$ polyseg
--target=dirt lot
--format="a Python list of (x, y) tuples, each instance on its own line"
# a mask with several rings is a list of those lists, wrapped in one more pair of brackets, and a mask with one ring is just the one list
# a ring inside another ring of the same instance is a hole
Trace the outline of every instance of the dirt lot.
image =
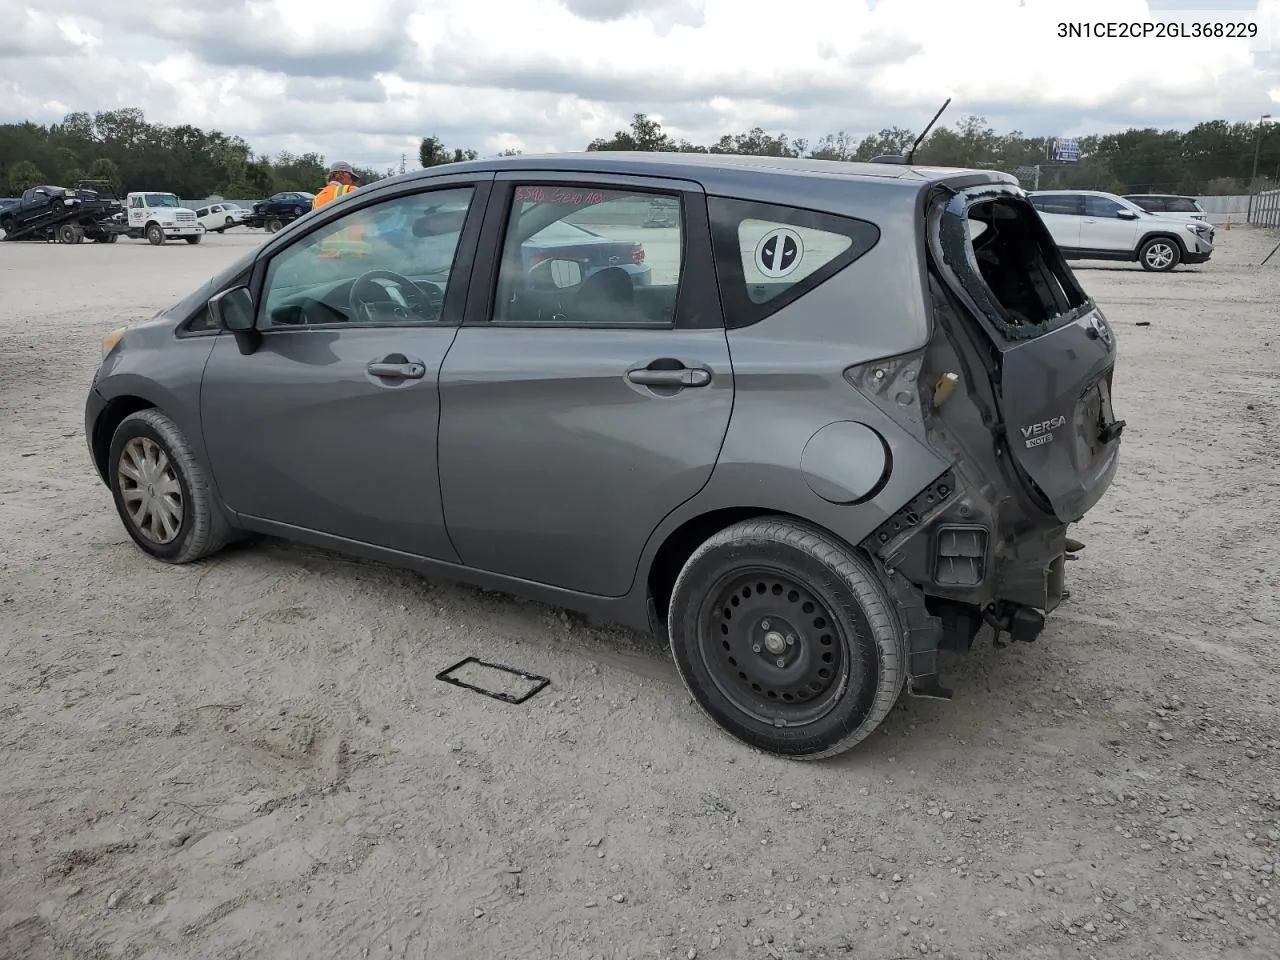
[[(1196, 958), (1280, 956), (1280, 711), (1277, 700), (1280, 560), (1280, 260), (1255, 267), (1274, 240), (1239, 228), (1223, 233), (1212, 264), (1157, 277), (1129, 265), (1078, 268), (1116, 327), (1123, 357), (1114, 400), (1129, 425), (1118, 483), (1077, 534), (1089, 546), (1067, 570), (1074, 593), (1037, 643), (997, 651), (985, 631), (972, 655), (947, 661), (953, 704), (903, 699), (880, 735), (839, 761), (807, 766), (756, 755), (719, 734), (683, 694), (665, 653), (643, 637), (589, 628), (560, 612), (278, 543), (253, 543), (191, 568), (162, 567), (132, 547), (87, 459), (81, 409), (103, 332), (173, 301), (258, 237), (213, 236), (197, 247), (0, 245), (0, 958), (65, 958), (733, 958)], [(519, 707), (437, 683), (435, 672), (472, 654), (546, 674), (552, 686)]]

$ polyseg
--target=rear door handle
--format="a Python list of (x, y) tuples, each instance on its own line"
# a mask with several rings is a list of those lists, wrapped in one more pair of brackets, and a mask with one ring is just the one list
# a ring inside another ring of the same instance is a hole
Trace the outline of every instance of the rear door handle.
[(632, 383), (648, 386), (693, 387), (707, 386), (711, 381), (712, 376), (710, 371), (702, 368), (653, 369), (642, 368), (628, 371), (627, 378)]
[(425, 374), (425, 367), (422, 363), (410, 362), (391, 362), (383, 360), (371, 362), (366, 368), (369, 374), (375, 377), (387, 379), (421, 379)]

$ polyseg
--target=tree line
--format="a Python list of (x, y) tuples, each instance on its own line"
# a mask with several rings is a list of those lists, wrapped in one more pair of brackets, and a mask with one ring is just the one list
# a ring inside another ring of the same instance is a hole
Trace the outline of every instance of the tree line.
[[(216, 195), (246, 199), (286, 190), (317, 191), (326, 179), (326, 159), (318, 153), (265, 155), (254, 151), (242, 137), (185, 125), (169, 126), (148, 122), (140, 108), (125, 108), (91, 114), (78, 111), (47, 127), (30, 122), (0, 125), (0, 191), (14, 194), (39, 183), (70, 185), (81, 179), (107, 180), (119, 191), (161, 189), (192, 199)], [(1045, 188), (1090, 188), (1122, 193), (1240, 194), (1280, 184), (1280, 128), (1207, 120), (1186, 131), (1139, 128), (1078, 138), (1079, 161), (1071, 163), (1050, 162), (1051, 139), (1024, 136), (1020, 131), (998, 133), (981, 117), (971, 116), (935, 127), (914, 154), (921, 164), (999, 169), (1017, 175), (1024, 185)], [(836, 160), (868, 160), (880, 155), (905, 153), (917, 132), (896, 126), (860, 138), (842, 131), (811, 141), (760, 129), (722, 136), (712, 144), (696, 144), (668, 135), (657, 120), (637, 112), (628, 128), (587, 144), (587, 151), (631, 150), (739, 154)], [(446, 146), (438, 137), (428, 136), (421, 140), (418, 161), (423, 168), (478, 158), (475, 149)], [(366, 183), (397, 172), (362, 169)]]
[[(29, 122), (0, 125), (0, 189), (15, 195), (32, 185), (47, 184), (70, 186), (80, 179), (107, 180), (121, 193), (133, 190), (163, 190), (191, 199), (213, 195), (249, 199), (287, 190), (317, 191), (327, 179), (326, 159), (318, 153), (291, 154), (285, 151), (273, 157), (255, 153), (242, 137), (185, 125), (169, 126), (148, 122), (140, 108), (124, 108), (92, 114), (81, 112), (68, 114), (61, 122), (46, 126)], [(367, 181), (392, 173), (360, 170)]]
[[(1053, 138), (1026, 137), (1020, 131), (998, 134), (983, 117), (961, 117), (954, 127), (936, 125), (912, 157), (918, 164), (1002, 170), (1017, 176), (1024, 186), (1041, 188), (1096, 189), (1119, 194), (1154, 192), (1202, 195), (1239, 195), (1280, 185), (1280, 128), (1219, 120), (1203, 122), (1186, 131), (1132, 128), (1119, 133), (1084, 136), (1076, 140), (1079, 159), (1068, 164), (1051, 160)], [(711, 145), (700, 145), (666, 135), (658, 121), (637, 112), (628, 129), (616, 131), (612, 137), (590, 142), (587, 151), (666, 151), (755, 155), (841, 161), (868, 161), (882, 155), (904, 155), (919, 133), (896, 126), (859, 138), (842, 131), (811, 141), (766, 132), (760, 126), (744, 133), (725, 135)]]

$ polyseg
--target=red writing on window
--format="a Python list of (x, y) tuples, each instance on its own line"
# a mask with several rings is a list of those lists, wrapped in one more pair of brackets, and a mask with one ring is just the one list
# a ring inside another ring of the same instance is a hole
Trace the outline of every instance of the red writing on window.
[(606, 199), (603, 193), (596, 191), (584, 191), (580, 189), (536, 185), (538, 186), (517, 186), (515, 193), (516, 202), (565, 204), (583, 206), (601, 203)]

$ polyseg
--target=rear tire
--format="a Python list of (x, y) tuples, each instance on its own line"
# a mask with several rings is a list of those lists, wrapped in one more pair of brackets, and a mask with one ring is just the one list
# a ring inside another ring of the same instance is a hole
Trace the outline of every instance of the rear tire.
[(678, 577), (671, 598), (668, 625), (673, 658), (684, 683), (702, 710), (730, 736), (765, 752), (796, 760), (824, 759), (848, 750), (866, 738), (886, 718), (905, 685), (905, 635), (900, 617), (881, 578), (867, 560), (823, 530), (804, 523), (774, 517), (741, 522), (711, 537), (692, 554)]
[[(146, 409), (127, 416), (115, 431), (110, 444), (108, 467), (112, 495), (121, 521), (137, 546), (154, 559), (173, 564), (187, 564), (215, 553), (229, 541), (233, 532), (214, 503), (207, 477), (184, 436), (171, 419), (156, 409)], [(174, 527), (168, 528), (154, 511), (161, 510)], [(148, 465), (142, 476), (136, 465), (141, 459)], [(155, 509), (150, 513), (141, 509), (144, 505)]]
[(1167, 272), (1173, 270), (1181, 260), (1181, 248), (1177, 241), (1164, 237), (1153, 237), (1141, 245), (1138, 257), (1143, 269), (1152, 272)]

